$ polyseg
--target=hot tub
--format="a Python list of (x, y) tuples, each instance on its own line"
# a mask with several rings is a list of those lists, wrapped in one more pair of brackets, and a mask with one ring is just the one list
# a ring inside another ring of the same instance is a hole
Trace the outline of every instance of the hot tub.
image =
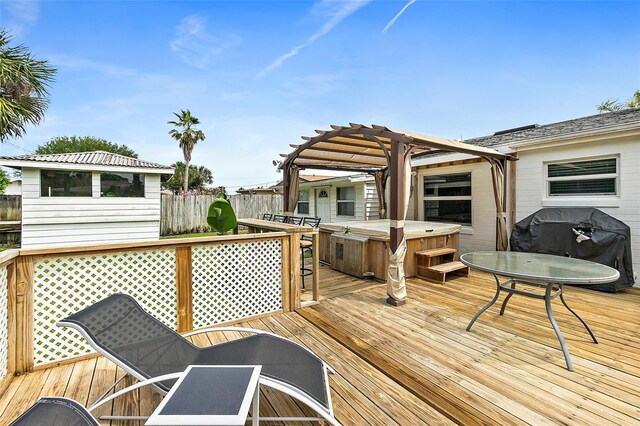
[[(319, 252), (320, 260), (330, 264), (335, 269), (356, 276), (373, 276), (378, 279), (385, 281), (388, 261), (390, 232), (390, 221), (388, 220), (352, 221), (320, 224)], [(418, 221), (405, 221), (404, 231), (407, 242), (407, 254), (405, 260), (405, 271), (407, 277), (416, 276), (415, 252), (425, 250), (447, 247), (458, 249), (458, 240), (460, 225)], [(349, 236), (359, 237), (350, 239)]]

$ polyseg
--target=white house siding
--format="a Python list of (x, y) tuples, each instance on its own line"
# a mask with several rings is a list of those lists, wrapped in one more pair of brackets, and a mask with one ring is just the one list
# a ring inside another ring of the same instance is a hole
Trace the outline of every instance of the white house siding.
[(22, 173), (23, 184), (22, 193), (22, 248), (39, 248), (149, 240), (159, 239), (160, 219), (160, 176), (156, 174), (145, 174), (145, 198), (116, 198), (108, 197), (100, 198), (100, 173), (93, 173), (93, 197), (40, 197), (40, 169), (23, 168)]
[[(449, 174), (471, 172), (472, 212), (472, 226), (464, 226), (460, 232), (459, 247), (460, 253), (483, 250), (495, 250), (496, 228), (496, 211), (489, 163), (484, 162), (477, 163), (421, 169), (417, 170), (417, 184), (413, 192), (418, 204), (418, 220), (424, 220), (423, 197), (424, 192), (423, 183), (423, 176), (431, 175)], [(414, 204), (410, 204), (409, 212), (413, 210)]]
[[(626, 139), (557, 146), (543, 149), (519, 150), (516, 177), (516, 221), (522, 219), (543, 207), (570, 207), (574, 206), (595, 207), (624, 222), (631, 228), (631, 239), (634, 273), (640, 272), (640, 179), (638, 175), (640, 168), (640, 139)], [(619, 197), (609, 198), (578, 197), (559, 199), (546, 198), (544, 162), (580, 159), (611, 155), (619, 155)]]
[[(370, 182), (352, 182), (343, 181), (330, 183), (324, 182), (309, 183), (300, 185), (300, 190), (308, 190), (310, 195), (310, 205), (309, 216), (316, 216), (315, 199), (315, 190), (321, 188), (327, 190), (329, 194), (330, 206), (330, 222), (337, 222), (353, 220), (370, 220), (379, 218), (377, 195), (375, 191), (375, 184)], [(354, 186), (355, 193), (356, 197), (355, 202), (355, 216), (337, 216), (337, 187)]]
[(366, 182), (364, 185), (364, 212), (365, 220), (376, 220), (380, 218), (379, 213), (379, 202), (375, 182)]

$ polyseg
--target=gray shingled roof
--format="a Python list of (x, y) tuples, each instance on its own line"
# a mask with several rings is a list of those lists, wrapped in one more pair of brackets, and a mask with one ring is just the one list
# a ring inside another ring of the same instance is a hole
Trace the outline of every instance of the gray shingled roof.
[(615, 112), (605, 113), (550, 124), (542, 125), (536, 125), (532, 128), (496, 135), (484, 136), (462, 141), (466, 143), (486, 147), (490, 147), (513, 144), (540, 139), (559, 138), (571, 135), (577, 136), (587, 133), (598, 133), (610, 131), (619, 127), (631, 126), (640, 128), (640, 108), (634, 108)]
[(0, 160), (32, 161), (37, 162), (62, 163), (67, 164), (90, 165), (127, 167), (157, 169), (167, 169), (171, 167), (158, 164), (104, 151), (94, 151), (92, 152), (53, 154), (38, 154), (14, 156), (0, 156)]

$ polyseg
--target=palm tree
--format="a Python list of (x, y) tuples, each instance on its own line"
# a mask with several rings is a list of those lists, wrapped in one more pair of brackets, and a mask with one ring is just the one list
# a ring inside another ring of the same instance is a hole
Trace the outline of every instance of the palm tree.
[(195, 145), (200, 141), (204, 141), (205, 137), (204, 133), (200, 130), (195, 129), (193, 126), (197, 125), (201, 122), (194, 116), (192, 116), (190, 110), (181, 110), (180, 113), (174, 113), (178, 121), (168, 121), (168, 124), (173, 125), (179, 129), (173, 129), (169, 131), (170, 136), (179, 141), (179, 145), (183, 152), (185, 163), (185, 171), (183, 179), (183, 190), (188, 191), (189, 175), (189, 167), (191, 159), (191, 155)]
[(43, 120), (45, 112), (48, 106), (48, 86), (54, 79), (56, 71), (48, 62), (34, 59), (32, 55), (27, 48), (21, 45), (17, 46), (7, 46), (11, 40), (6, 31), (0, 31), (0, 143), (10, 138), (22, 137), (28, 124), (36, 125)]

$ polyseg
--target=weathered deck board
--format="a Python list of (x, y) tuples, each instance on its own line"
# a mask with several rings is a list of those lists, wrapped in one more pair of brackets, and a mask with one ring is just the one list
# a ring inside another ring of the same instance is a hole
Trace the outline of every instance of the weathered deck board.
[[(280, 314), (249, 321), (239, 325), (268, 330), (290, 338), (308, 347), (338, 370), (330, 379), (336, 416), (344, 425), (491, 424), (555, 424), (640, 425), (640, 319), (636, 313), (640, 302), (640, 291), (633, 289), (617, 294), (598, 293), (575, 287), (566, 287), (566, 300), (591, 326), (601, 344), (594, 344), (580, 323), (559, 302), (554, 304), (554, 313), (567, 341), (576, 372), (567, 371), (557, 340), (540, 301), (513, 296), (504, 316), (498, 315), (501, 300), (481, 317), (470, 332), (464, 331), (468, 321), (493, 295), (495, 284), (491, 276), (473, 271), (470, 277), (452, 279), (443, 285), (417, 279), (408, 280), (409, 302), (398, 309), (387, 305), (384, 284), (346, 276), (323, 266), (321, 270), (321, 303), (292, 313)], [(120, 373), (110, 361), (97, 357), (16, 377), (0, 400), (0, 425), (6, 425), (43, 395), (68, 396), (88, 406), (118, 378)], [(148, 388), (102, 408), (97, 413), (148, 415), (160, 401), (160, 396)], [(261, 415), (302, 415), (310, 411), (290, 398), (270, 389), (262, 389)], [(238, 332), (223, 332), (193, 337), (194, 343), (203, 346), (238, 338)], [(143, 425), (139, 422), (104, 421), (105, 425)]]

